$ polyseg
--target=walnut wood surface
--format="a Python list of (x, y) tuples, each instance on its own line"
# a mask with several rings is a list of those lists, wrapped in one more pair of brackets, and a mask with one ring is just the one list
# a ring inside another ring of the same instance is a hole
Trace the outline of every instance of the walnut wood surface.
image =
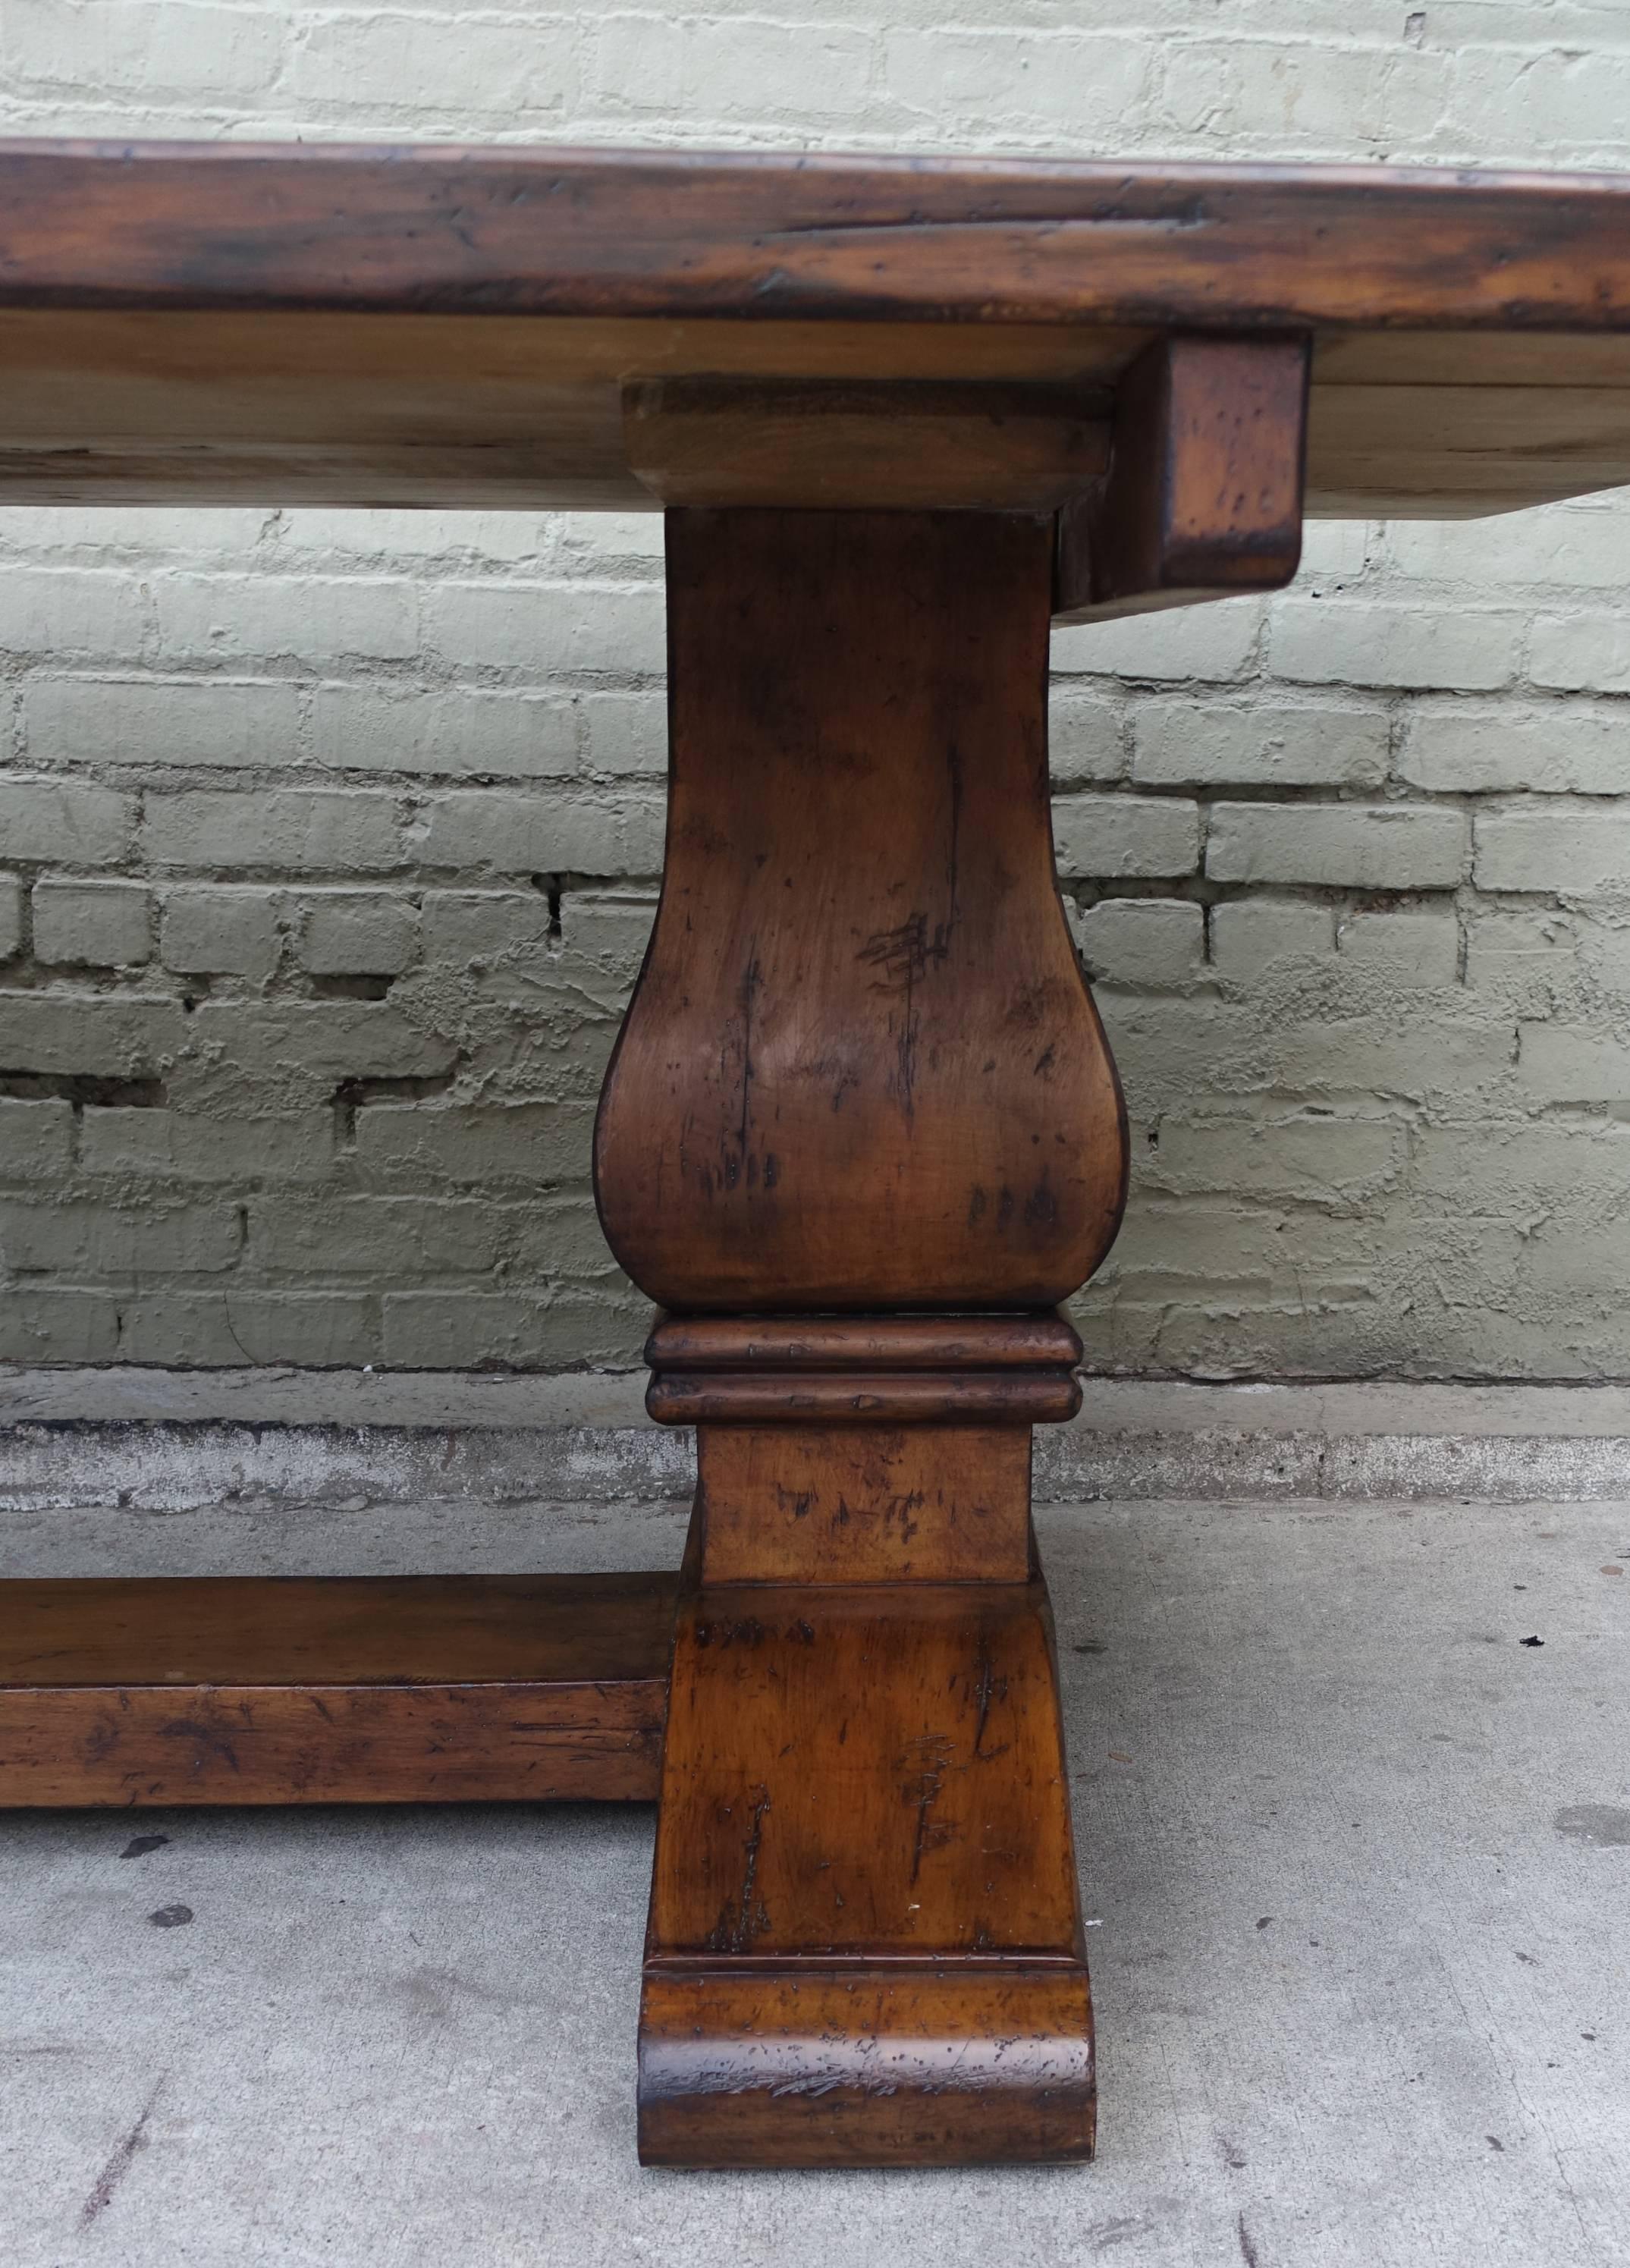
[(1029, 1426), (867, 1425), (845, 1428), (704, 1424), (697, 1430), (698, 1481), (697, 1505), (703, 1580), (711, 1583), (1022, 1582), (1029, 1572), (1030, 1443)]
[(1080, 1336), (1061, 1314), (1052, 1312), (1033, 1315), (750, 1316), (665, 1315), (655, 1324), (645, 1349), (645, 1360), (659, 1371), (819, 1370), (910, 1371), (1075, 1368), (1083, 1356)]
[(700, 2167), (918, 2165), (1077, 2161), (1092, 2155), (1095, 2104), (1090, 1991), (1084, 1970), (1006, 1963), (992, 1969), (867, 1964), (846, 1970), (647, 1969), (641, 2001), (639, 2148), (645, 2164)]
[(1630, 327), (1630, 178), (1613, 174), (1546, 175), (1400, 168), (1237, 166), (499, 148), (11, 143), (0, 144), (0, 300), (13, 306), (212, 307), (774, 318), (1272, 328), (1371, 327), (1604, 331)]
[(679, 1613), (641, 2008), (640, 2150), (646, 2161), (723, 2164), (944, 2162), (1091, 2154), (1093, 2042), (1045, 1587), (1030, 1583), (697, 1585)]
[(656, 1793), (675, 1587), (670, 1575), (627, 1576), (11, 1580), (0, 1587), (0, 1805), (97, 1805), (580, 1799), (647, 1800)]
[(63, 144), (0, 144), (0, 495), (14, 502), (232, 502), (636, 508), (664, 501), (1050, 507), (1102, 448), (1104, 393), (1156, 336), (1173, 330), (1301, 332), (1314, 339), (1307, 505), (1316, 514), (1492, 512), (1630, 480), (1630, 177), (1486, 175), (1385, 169), (1235, 168), (565, 151)]
[(668, 519), (671, 777), (665, 882), (653, 938), (603, 1094), (595, 1144), (596, 1190), (610, 1247), (639, 1287), (676, 1311), (1035, 1308), (1073, 1292), (1109, 1247), (1124, 1201), (1126, 1140), (1118, 1086), (1058, 899), (1051, 861), (1044, 714), (1051, 532), (1046, 519), (1016, 515), (675, 512)]
[(1292, 579), (1301, 559), (1309, 356), (1307, 336), (1280, 340), (1185, 335), (1161, 339), (1136, 359), (1117, 387), (1110, 460), (1104, 475), (1059, 514), (1055, 613), (1067, 621), (1103, 619), (1282, 586)]
[(653, 1378), (646, 1396), (647, 1410), (658, 1423), (674, 1425), (761, 1423), (778, 1419), (804, 1425), (897, 1425), (901, 1422), (1029, 1425), (1066, 1421), (1081, 1408), (1080, 1383), (1067, 1372), (1030, 1373), (1012, 1370), (912, 1373), (892, 1371), (785, 1374), (744, 1370), (737, 1373), (661, 1373)]
[(624, 442), (631, 466), (644, 486), (665, 505), (1055, 511), (1103, 473), (1110, 452), (1109, 401), (1095, 389), (1020, 386), (759, 381), (707, 379), (661, 381), (630, 389), (624, 399)]

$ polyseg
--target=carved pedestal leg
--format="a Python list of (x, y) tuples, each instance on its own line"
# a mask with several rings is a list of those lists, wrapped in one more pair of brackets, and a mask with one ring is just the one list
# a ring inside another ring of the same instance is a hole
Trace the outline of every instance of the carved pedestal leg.
[(1068, 938), (1051, 868), (1044, 720), (1051, 530), (1028, 516), (691, 512), (668, 519), (673, 759), (667, 868), (656, 932), (602, 1102), (595, 1171), (607, 1233), (632, 1278), (671, 1311), (652, 1341), (653, 1414), (697, 1426), (700, 1481), (675, 1651), (641, 2025), (641, 2154), (687, 2165), (922, 2162), (1089, 2155), (1093, 2117), (1091, 2029), (1049, 1618), (1029, 1528), (1029, 1426), (1072, 1413), (1077, 1342), (1050, 1307), (1087, 1277), (1115, 1233), (1125, 1178), (1125, 1129), (1112, 1068)]

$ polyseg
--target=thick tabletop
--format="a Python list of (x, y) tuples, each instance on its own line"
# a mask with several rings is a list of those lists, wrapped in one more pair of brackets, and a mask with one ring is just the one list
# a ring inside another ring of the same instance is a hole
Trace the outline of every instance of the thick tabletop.
[(1155, 336), (1177, 331), (1312, 338), (1307, 505), (1326, 514), (1486, 512), (1630, 482), (1630, 176), (662, 154), (561, 150), (67, 144), (0, 144), (0, 502), (229, 502), (639, 508), (668, 503), (1059, 504), (1102, 471), (1114, 381)]

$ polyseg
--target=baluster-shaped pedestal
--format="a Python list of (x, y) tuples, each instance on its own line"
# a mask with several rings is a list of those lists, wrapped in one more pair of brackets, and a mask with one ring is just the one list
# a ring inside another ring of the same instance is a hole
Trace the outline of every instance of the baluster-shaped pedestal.
[(1126, 1139), (1116, 1079), (1056, 894), (1049, 828), (1045, 700), (1052, 528), (1036, 515), (680, 511), (668, 517), (672, 774), (667, 876), (653, 944), (605, 1090), (595, 1152), (606, 1233), (630, 1276), (668, 1311), (652, 1340), (653, 1414), (697, 1426), (700, 1483), (676, 1632), (641, 2021), (640, 2147), (650, 2161), (722, 2165), (1085, 2157), (1093, 2144), (1092, 2041), (1050, 1620), (1029, 1525), (1030, 1425), (1073, 1413), (1077, 1342), (1054, 1310), (1108, 1249), (1123, 1202)]

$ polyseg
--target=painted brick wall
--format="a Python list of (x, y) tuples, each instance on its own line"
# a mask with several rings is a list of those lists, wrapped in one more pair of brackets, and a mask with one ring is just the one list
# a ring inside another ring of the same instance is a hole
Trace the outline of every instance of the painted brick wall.
[[(660, 523), (653, 518), (0, 511), (0, 1357), (28, 1361), (562, 1366), (628, 1359), (644, 1317), (601, 1245), (586, 1184), (593, 1099), (650, 917), (661, 824)], [(1059, 634), (1053, 705), (1060, 869), (1134, 1111), (1135, 1179), (1124, 1237), (1080, 1314), (1095, 1362), (1137, 1372), (1567, 1377), (1630, 1376), (1630, 509), (1614, 498), (1471, 526), (1316, 528), (1296, 589), (1280, 600)], [(424, 4), (300, 9), (185, 0), (11, 0), (0, 18), (0, 132), (542, 139), (1630, 165), (1630, 6), (1534, 0), (1122, 0), (1063, 11), (1042, 0), (715, 6), (705, 13)]]

